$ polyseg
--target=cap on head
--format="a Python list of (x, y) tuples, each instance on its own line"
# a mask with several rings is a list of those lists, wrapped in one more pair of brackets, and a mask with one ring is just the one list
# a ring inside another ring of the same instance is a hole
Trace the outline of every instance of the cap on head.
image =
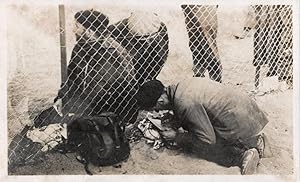
[(93, 10), (83, 10), (85, 11), (80, 11), (76, 13), (74, 17), (76, 21), (83, 25), (86, 29), (90, 29), (94, 31), (100, 31), (104, 29), (108, 26), (109, 22), (109, 18), (105, 15), (97, 11)]
[(143, 109), (147, 109), (151, 108), (155, 106), (157, 101), (164, 91), (164, 85), (158, 80), (150, 80), (152, 81), (145, 82), (139, 89), (135, 97), (137, 100), (137, 104)]

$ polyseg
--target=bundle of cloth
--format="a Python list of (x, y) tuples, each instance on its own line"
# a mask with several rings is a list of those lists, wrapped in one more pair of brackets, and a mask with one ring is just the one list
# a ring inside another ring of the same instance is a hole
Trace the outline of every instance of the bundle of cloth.
[(50, 125), (39, 128), (34, 128), (30, 130), (26, 133), (26, 137), (33, 141), (34, 142), (40, 143), (43, 147), (41, 150), (41, 151), (45, 152), (52, 149), (59, 144), (63, 143), (67, 138), (67, 124), (58, 123), (56, 124), (50, 124)]
[(174, 142), (170, 143), (171, 142), (166, 143), (163, 139), (160, 134), (160, 131), (164, 131), (169, 129), (168, 123), (172, 118), (174, 114), (173, 112), (168, 110), (163, 110), (165, 111), (153, 112), (149, 112), (145, 113), (144, 117), (139, 121), (137, 126), (139, 130), (143, 133), (143, 137), (145, 138), (147, 143), (152, 145), (153, 149), (157, 150), (158, 149), (165, 145), (170, 146), (176, 145)]

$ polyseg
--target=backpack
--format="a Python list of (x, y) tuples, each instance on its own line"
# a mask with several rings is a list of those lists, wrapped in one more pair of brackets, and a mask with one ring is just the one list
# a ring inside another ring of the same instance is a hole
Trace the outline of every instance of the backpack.
[(92, 174), (88, 169), (88, 164), (90, 163), (96, 166), (104, 166), (115, 165), (129, 158), (130, 152), (129, 142), (127, 140), (124, 134), (124, 129), (121, 128), (118, 115), (111, 112), (106, 112), (96, 116), (84, 116), (76, 119), (69, 123), (67, 127), (68, 135), (67, 144), (80, 156), (82, 160), (78, 160), (85, 165), (85, 169), (88, 174)]

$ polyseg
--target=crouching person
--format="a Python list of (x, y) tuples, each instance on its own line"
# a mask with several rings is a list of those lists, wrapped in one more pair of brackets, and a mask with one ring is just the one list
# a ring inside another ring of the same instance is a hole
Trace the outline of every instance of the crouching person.
[(139, 84), (141, 84), (148, 80), (156, 79), (164, 65), (167, 59), (169, 51), (169, 39), (167, 27), (160, 19), (158, 15), (154, 13), (148, 12), (133, 12), (129, 17), (109, 26), (108, 28), (111, 32), (111, 36), (125, 48), (134, 58), (133, 60), (134, 68), (137, 72), (135, 77)]
[(167, 110), (173, 110), (174, 112), (178, 127), (181, 127), (187, 131), (187, 133), (183, 133), (173, 130), (164, 131), (160, 134), (167, 140), (175, 140), (180, 146), (180, 143), (189, 143), (203, 147), (208, 147), (220, 142), (222, 145), (227, 146), (235, 153), (235, 157), (239, 162), (241, 169), (241, 174), (255, 174), (260, 158), (264, 156), (265, 142), (265, 136), (261, 131), (269, 121), (254, 101), (246, 95), (234, 89), (212, 81), (201, 78), (194, 77), (189, 79), (178, 82), (177, 84), (166, 87), (158, 80), (152, 80), (145, 83), (141, 86), (136, 96), (136, 98), (141, 109)]

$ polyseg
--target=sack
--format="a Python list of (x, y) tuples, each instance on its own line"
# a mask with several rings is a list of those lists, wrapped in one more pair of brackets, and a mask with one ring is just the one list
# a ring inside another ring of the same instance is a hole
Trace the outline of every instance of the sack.
[(72, 149), (76, 151), (79, 156), (85, 161), (86, 166), (90, 163), (97, 166), (104, 166), (113, 165), (128, 159), (130, 152), (129, 142), (127, 140), (124, 134), (124, 131), (119, 124), (118, 116), (115, 114), (110, 112), (106, 112), (96, 116), (87, 116), (81, 117), (69, 123), (67, 127), (68, 135), (67, 143)]

